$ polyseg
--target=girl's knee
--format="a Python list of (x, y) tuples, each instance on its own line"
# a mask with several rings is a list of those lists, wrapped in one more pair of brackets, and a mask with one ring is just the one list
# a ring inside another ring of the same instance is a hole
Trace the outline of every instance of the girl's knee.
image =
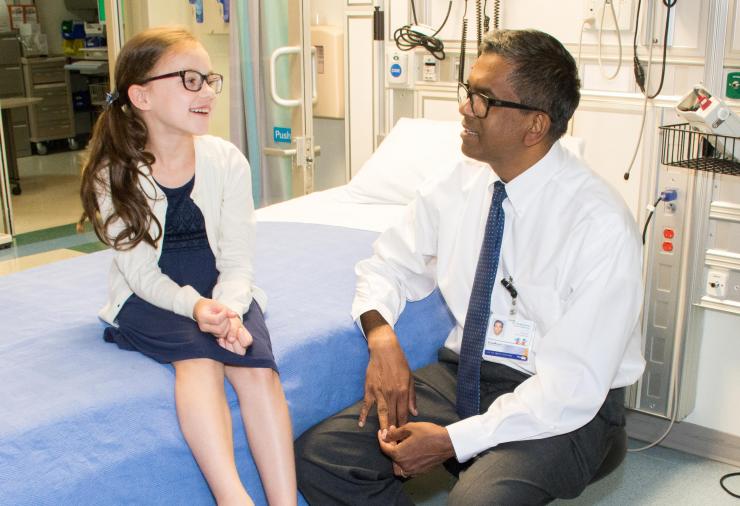
[(172, 364), (175, 369), (176, 375), (192, 374), (211, 375), (223, 376), (224, 370), (224, 365), (217, 361), (206, 358), (197, 358), (195, 359), (189, 359), (172, 362)]
[(275, 384), (279, 384), (277, 373), (272, 368), (243, 367), (227, 367), (226, 373), (228, 378), (232, 383), (253, 385), (270, 386)]

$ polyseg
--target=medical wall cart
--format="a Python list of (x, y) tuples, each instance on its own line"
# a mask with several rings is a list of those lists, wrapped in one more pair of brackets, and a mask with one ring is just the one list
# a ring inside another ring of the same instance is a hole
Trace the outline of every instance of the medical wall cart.
[(43, 98), (42, 102), (29, 111), (30, 141), (34, 143), (38, 153), (44, 155), (47, 151), (46, 142), (58, 139), (67, 139), (70, 149), (77, 149), (77, 145), (68, 71), (64, 67), (66, 63), (66, 58), (62, 56), (21, 58), (24, 76), (26, 96)]

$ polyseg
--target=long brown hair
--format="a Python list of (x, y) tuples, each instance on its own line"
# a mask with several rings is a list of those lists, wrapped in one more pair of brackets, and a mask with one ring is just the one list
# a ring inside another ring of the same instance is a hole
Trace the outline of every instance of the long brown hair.
[[(155, 161), (154, 155), (145, 150), (148, 138), (148, 133), (145, 123), (138, 115), (128, 96), (129, 87), (145, 79), (160, 59), (173, 47), (184, 42), (196, 42), (194, 36), (185, 29), (177, 27), (160, 27), (146, 30), (132, 37), (123, 47), (117, 59), (114, 76), (116, 85), (107, 104), (96, 122), (88, 148), (88, 157), (83, 167), (80, 193), (83, 211), (79, 226), (88, 218), (93, 225), (95, 233), (102, 242), (118, 250), (128, 250), (143, 241), (155, 247), (162, 236), (162, 225), (153, 213), (147, 199), (153, 198), (151, 189), (146, 193), (140, 184), (141, 167), (150, 167)], [(112, 213), (105, 217), (101, 216), (98, 199), (104, 191), (109, 194), (113, 209)], [(123, 229), (113, 237), (108, 232), (109, 226), (120, 218)], [(149, 230), (152, 223), (156, 224), (157, 232), (153, 238)]]

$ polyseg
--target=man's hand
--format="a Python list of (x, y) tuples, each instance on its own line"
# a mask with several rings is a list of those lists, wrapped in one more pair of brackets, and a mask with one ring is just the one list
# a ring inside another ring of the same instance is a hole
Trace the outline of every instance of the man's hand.
[(366, 374), (364, 399), (359, 418), (359, 425), (363, 428), (372, 405), (376, 403), (380, 428), (385, 429), (392, 425), (399, 426), (406, 424), (408, 420), (408, 412), (417, 415), (413, 376), (392, 327), (387, 323), (377, 311), (370, 311), (361, 315), (361, 322), (367, 338), (370, 356)]
[(206, 298), (201, 298), (196, 303), (193, 310), (193, 316), (201, 331), (213, 334), (218, 339), (226, 339), (231, 329), (231, 318), (238, 318), (238, 315), (223, 304), (215, 300)]
[(404, 477), (411, 477), (422, 473), (455, 456), (454, 448), (448, 433), (445, 427), (431, 423), (423, 422), (410, 422), (400, 428), (390, 427), (387, 431), (382, 429), (377, 433), (381, 451), (393, 460), (394, 475)]

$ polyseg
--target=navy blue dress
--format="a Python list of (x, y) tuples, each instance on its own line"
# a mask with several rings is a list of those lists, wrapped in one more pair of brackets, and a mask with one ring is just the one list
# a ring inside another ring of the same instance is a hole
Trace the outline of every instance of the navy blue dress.
[[(138, 351), (161, 363), (197, 358), (209, 358), (228, 365), (271, 368), (277, 370), (274, 359), (269, 335), (261, 308), (254, 300), (242, 320), (254, 340), (243, 357), (221, 347), (212, 334), (202, 332), (195, 321), (155, 306), (132, 294), (122, 307), (116, 319), (119, 326), (105, 328), (104, 339), (109, 342), (114, 342), (122, 349)], [(214, 256), (208, 242), (203, 214), (190, 197), (194, 183), (194, 177), (184, 186), (177, 188), (160, 187), (167, 197), (168, 204), (159, 266), (164, 273), (181, 286), (190, 285), (204, 297), (210, 298), (219, 274)]]

